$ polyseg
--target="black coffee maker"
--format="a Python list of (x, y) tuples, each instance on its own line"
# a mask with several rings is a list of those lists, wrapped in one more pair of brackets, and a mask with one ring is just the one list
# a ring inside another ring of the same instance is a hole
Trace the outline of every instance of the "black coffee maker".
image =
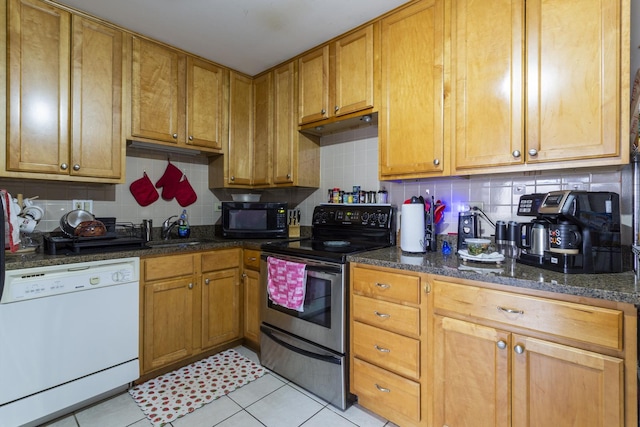
[(537, 210), (537, 219), (549, 224), (549, 247), (544, 252), (540, 267), (564, 273), (611, 273), (622, 272), (620, 220), (620, 208), (619, 195), (612, 192), (593, 192), (567, 190), (549, 192), (544, 198)]

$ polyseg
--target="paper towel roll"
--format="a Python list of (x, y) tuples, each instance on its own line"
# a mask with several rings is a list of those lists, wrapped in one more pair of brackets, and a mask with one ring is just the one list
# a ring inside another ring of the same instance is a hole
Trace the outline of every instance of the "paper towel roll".
[(416, 253), (421, 252), (425, 252), (424, 244), (425, 228), (425, 212), (424, 205), (420, 203), (415, 204), (403, 204), (401, 210), (401, 241), (400, 245), (402, 250), (406, 252), (412, 252)]

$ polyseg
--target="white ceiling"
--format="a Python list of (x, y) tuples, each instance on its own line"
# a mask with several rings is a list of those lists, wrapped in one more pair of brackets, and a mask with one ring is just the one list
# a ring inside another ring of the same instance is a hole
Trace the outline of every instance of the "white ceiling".
[(406, 0), (181, 0), (58, 0), (62, 3), (128, 29), (174, 46), (253, 76), (376, 17), (408, 1)]

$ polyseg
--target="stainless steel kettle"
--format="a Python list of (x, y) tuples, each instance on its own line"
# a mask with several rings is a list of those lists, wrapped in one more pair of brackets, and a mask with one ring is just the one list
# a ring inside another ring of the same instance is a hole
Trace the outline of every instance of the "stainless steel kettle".
[(535, 255), (544, 255), (544, 251), (549, 249), (549, 230), (547, 222), (539, 220), (535, 220), (531, 222), (520, 224), (520, 235), (523, 237), (518, 241), (518, 245), (524, 252)]

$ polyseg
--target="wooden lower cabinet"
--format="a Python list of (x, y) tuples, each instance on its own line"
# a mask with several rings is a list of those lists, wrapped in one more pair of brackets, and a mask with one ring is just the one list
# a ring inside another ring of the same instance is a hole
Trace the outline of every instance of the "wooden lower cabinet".
[(146, 258), (141, 261), (141, 376), (145, 375), (179, 363), (241, 338), (241, 289), (240, 284), (241, 248), (234, 248), (202, 252)]
[(637, 310), (633, 305), (579, 297), (526, 290), (480, 282), (351, 263), (350, 328), (351, 392), (357, 396), (359, 404), (401, 426), (452, 427), (456, 426), (493, 427), (574, 426), (597, 427), (634, 427), (638, 425), (637, 334)]
[(260, 335), (260, 325), (261, 321), (260, 314), (260, 251), (255, 250), (245, 249), (243, 256), (243, 263), (244, 269), (243, 273), (244, 295), (243, 314), (244, 312), (243, 323), (244, 341), (246, 345), (259, 351)]

